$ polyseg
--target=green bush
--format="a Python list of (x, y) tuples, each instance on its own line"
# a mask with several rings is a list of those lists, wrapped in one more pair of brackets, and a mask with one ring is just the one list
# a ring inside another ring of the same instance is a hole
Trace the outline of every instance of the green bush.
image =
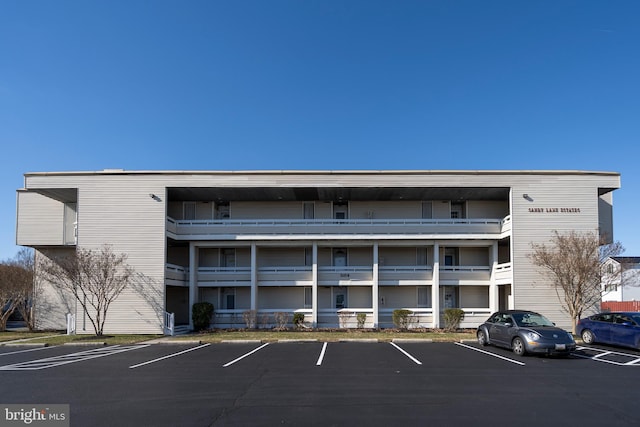
[(303, 325), (305, 317), (304, 313), (294, 313), (293, 318), (293, 323), (296, 327), (300, 327)]
[(407, 329), (408, 327), (410, 317), (413, 313), (409, 310), (405, 309), (397, 309), (393, 311), (392, 319), (395, 326), (400, 329)]
[(367, 314), (365, 313), (358, 313), (357, 316), (357, 328), (361, 329), (363, 328), (367, 318)]
[(214, 307), (211, 303), (207, 302), (198, 302), (193, 305), (192, 310), (192, 317), (194, 329), (196, 331), (204, 330), (209, 328), (210, 322), (214, 312)]
[(458, 308), (449, 308), (444, 310), (444, 315), (443, 317), (445, 325), (445, 330), (451, 332), (455, 331), (458, 329), (461, 322), (464, 318), (465, 314), (463, 310)]

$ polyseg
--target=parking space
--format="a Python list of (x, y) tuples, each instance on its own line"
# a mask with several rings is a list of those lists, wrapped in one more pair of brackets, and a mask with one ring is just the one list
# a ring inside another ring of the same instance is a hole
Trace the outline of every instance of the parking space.
[[(518, 359), (507, 349), (457, 343), (427, 343), (291, 342), (287, 343), (191, 344), (114, 346), (84, 349), (69, 347), (56, 347), (37, 350), (25, 348), (0, 348), (0, 384), (12, 384), (10, 393), (2, 392), (2, 403), (57, 402), (71, 404), (72, 425), (330, 425), (365, 424), (379, 425), (405, 423), (454, 426), (483, 425), (481, 416), (499, 408), (506, 419), (518, 419), (518, 425), (559, 424), (597, 425), (617, 420), (623, 425), (640, 424), (632, 399), (617, 399), (601, 391), (613, 387), (632, 390), (637, 384), (639, 353), (581, 346), (570, 358), (527, 357)], [(556, 418), (547, 418), (550, 410)]]

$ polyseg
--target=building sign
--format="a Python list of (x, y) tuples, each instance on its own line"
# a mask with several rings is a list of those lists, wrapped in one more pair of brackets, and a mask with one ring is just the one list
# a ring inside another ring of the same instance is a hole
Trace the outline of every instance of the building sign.
[(527, 210), (531, 213), (580, 213), (580, 208), (559, 208), (555, 207), (549, 208), (534, 208), (532, 207)]

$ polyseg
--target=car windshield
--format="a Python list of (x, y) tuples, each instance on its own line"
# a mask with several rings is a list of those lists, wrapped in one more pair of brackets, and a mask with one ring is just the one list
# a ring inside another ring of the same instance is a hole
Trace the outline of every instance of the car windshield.
[(537, 313), (513, 313), (512, 316), (514, 320), (517, 325), (522, 327), (543, 326), (554, 326), (553, 323), (543, 316)]
[(635, 324), (640, 324), (640, 313), (633, 313), (629, 316), (637, 323)]

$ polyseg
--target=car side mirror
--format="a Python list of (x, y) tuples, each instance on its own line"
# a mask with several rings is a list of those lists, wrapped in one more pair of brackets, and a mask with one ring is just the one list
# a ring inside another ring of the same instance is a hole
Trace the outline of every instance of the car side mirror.
[(506, 327), (511, 327), (514, 325), (510, 322), (507, 322), (503, 325)]

